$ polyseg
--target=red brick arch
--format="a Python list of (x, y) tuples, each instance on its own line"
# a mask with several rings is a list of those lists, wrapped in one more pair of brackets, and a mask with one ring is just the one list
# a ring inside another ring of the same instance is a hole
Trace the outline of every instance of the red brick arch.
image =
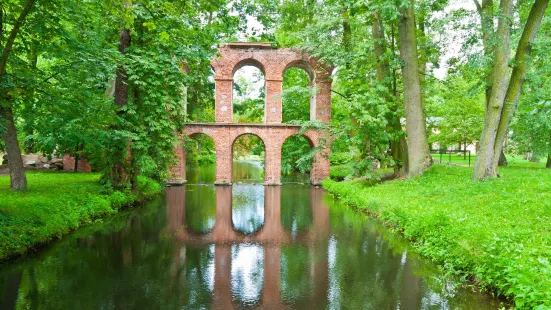
[[(304, 69), (310, 75), (312, 84), (316, 89), (316, 94), (312, 97), (310, 111), (311, 119), (329, 123), (331, 116), (331, 67), (321, 63), (315, 58), (300, 50), (281, 48), (273, 48), (270, 43), (249, 43), (239, 42), (222, 45), (218, 48), (219, 54), (211, 63), (212, 67), (215, 72), (215, 123), (193, 123), (185, 126), (183, 133), (189, 136), (198, 133), (208, 134), (215, 141), (216, 149), (216, 184), (232, 184), (233, 143), (240, 135), (251, 134), (258, 136), (264, 143), (265, 151), (265, 185), (279, 185), (281, 178), (281, 149), (284, 142), (287, 138), (300, 132), (300, 126), (294, 125), (282, 124), (282, 104), (281, 97), (283, 72), (291, 67), (298, 67)], [(261, 124), (241, 124), (233, 123), (232, 95), (233, 91), (233, 73), (244, 65), (255, 65), (264, 73), (266, 84), (265, 122)], [(329, 175), (329, 161), (330, 147), (315, 156), (311, 174), (311, 184), (318, 184)], [(177, 147), (178, 164), (172, 168), (172, 174), (171, 183), (180, 183), (185, 182), (185, 153), (183, 147)], [(301, 134), (307, 138), (313, 147), (320, 146), (323, 138), (330, 144), (329, 139), (321, 132), (314, 129)]]

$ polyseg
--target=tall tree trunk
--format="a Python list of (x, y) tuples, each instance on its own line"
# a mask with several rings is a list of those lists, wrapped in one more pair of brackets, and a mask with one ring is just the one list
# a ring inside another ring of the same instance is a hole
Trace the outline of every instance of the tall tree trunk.
[(549, 152), (547, 157), (546, 168), (551, 168), (551, 152)]
[[(6, 89), (3, 89), (0, 99), (0, 116), (4, 119), (0, 122), (5, 122), (5, 129), (0, 132), (5, 143), (8, 160), (8, 165), (10, 172), (10, 189), (16, 191), (26, 191), (27, 187), (27, 182), (21, 152), (17, 138), (17, 130), (14, 121), (13, 110), (11, 98), (7, 93)], [(5, 45), (0, 45), (0, 49), (2, 49), (2, 53), (0, 57), (0, 83), (4, 82), (6, 74), (7, 61), (16, 38), (19, 32), (21, 26), (33, 7), (36, 0), (28, 0), (10, 32)]]
[[(384, 33), (384, 29), (382, 19), (379, 11), (376, 11), (373, 16), (372, 30), (374, 46), (374, 53), (377, 61), (376, 76), (377, 82), (385, 86), (388, 92), (384, 95), (386, 100), (390, 107), (390, 112), (387, 116), (390, 130), (397, 134), (402, 133), (402, 128), (396, 105), (396, 97), (392, 97), (393, 91), (392, 78), (390, 74), (390, 69), (388, 59), (386, 58), (387, 48), (387, 42)], [(406, 175), (408, 170), (407, 163), (407, 142), (405, 137), (403, 134), (391, 140), (391, 154), (395, 163), (394, 170), (395, 177), (401, 177)]]
[(523, 84), (527, 66), (526, 62), (531, 50), (531, 45), (539, 28), (541, 21), (549, 0), (536, 0), (533, 5), (517, 47), (513, 70), (508, 81), (509, 41), (510, 28), (509, 21), (512, 15), (512, 0), (502, 0), (500, 6), (502, 14), (499, 20), (497, 34), (499, 41), (495, 51), (492, 92), (486, 111), (485, 123), (480, 141), (480, 151), (477, 157), (473, 174), (473, 178), (478, 180), (496, 177), (499, 158), (503, 149), (503, 144), (507, 135), (509, 123), (514, 113)]
[[(415, 39), (422, 44), (421, 52), (418, 59), (419, 63), (419, 74), (421, 94), (421, 104), (425, 112), (426, 83), (427, 59), (427, 52), (425, 28), (426, 16), (423, 10), (419, 15), (418, 21), (419, 35), (420, 36)], [(419, 1), (424, 3), (424, 0)]]
[(404, 99), (408, 148), (409, 169), (408, 176), (411, 177), (421, 175), (426, 168), (430, 167), (432, 161), (430, 155), (426, 127), (426, 119), (421, 100), (421, 90), (419, 76), (419, 70), (415, 29), (414, 1), (410, 0), (408, 8), (400, 8), (401, 15), (398, 28), (400, 55), (403, 62), (403, 68), (402, 68), (404, 88)]
[(5, 143), (6, 151), (7, 152), (8, 166), (10, 173), (10, 188), (14, 191), (26, 191), (27, 187), (27, 182), (20, 147), (18, 142), (16, 129), (13, 114), (10, 108), (1, 108), (0, 115), (5, 121), (6, 130), (2, 132), (2, 137)]
[[(119, 188), (123, 187), (125, 183), (128, 183), (128, 165), (127, 160), (129, 148), (129, 143), (120, 143), (118, 153), (114, 157), (115, 162), (113, 165), (110, 177), (111, 182), (115, 188)], [(115, 84), (115, 94), (114, 102), (116, 106), (120, 108), (127, 104), (128, 100), (128, 82), (127, 73), (123, 66), (120, 66), (117, 70)], [(125, 54), (127, 49), (131, 43), (130, 31), (127, 29), (120, 30), (119, 45), (119, 52)]]
[(474, 179), (483, 179), (497, 176), (497, 168), (494, 162), (494, 154), (495, 140), (507, 87), (509, 52), (510, 30), (509, 19), (512, 13), (512, 0), (501, 0), (500, 7), (501, 14), (499, 18), (497, 33), (498, 41), (494, 53), (493, 76), (491, 95), (486, 109), (484, 125), (480, 141), (480, 148), (474, 165), (473, 176)]
[[(482, 38), (484, 50), (484, 55), (491, 60), (493, 52), (493, 44), (491, 41), (494, 31), (493, 8), (493, 0), (482, 0), (481, 5), (477, 0), (473, 0), (476, 6), (481, 19), (481, 26)], [(489, 102), (491, 94), (492, 84), (492, 66), (488, 66), (485, 76), (485, 82), (486, 86), (485, 89), (486, 107), (488, 107)]]

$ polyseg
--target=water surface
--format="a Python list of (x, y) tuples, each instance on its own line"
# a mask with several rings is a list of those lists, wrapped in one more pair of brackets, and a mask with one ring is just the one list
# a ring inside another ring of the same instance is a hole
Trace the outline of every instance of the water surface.
[[(497, 309), (489, 298), (443, 278), (434, 266), (419, 259), (409, 251), (404, 241), (372, 221), (335, 201), (321, 189), (300, 183), (266, 187), (259, 184), (236, 184), (232, 186), (189, 185), (167, 188), (165, 194), (140, 208), (126, 211), (79, 230), (44, 250), (19, 261), (0, 266), (0, 309), (250, 309), (254, 308), (297, 309)], [(260, 172), (250, 171), (242, 174), (256, 180)]]

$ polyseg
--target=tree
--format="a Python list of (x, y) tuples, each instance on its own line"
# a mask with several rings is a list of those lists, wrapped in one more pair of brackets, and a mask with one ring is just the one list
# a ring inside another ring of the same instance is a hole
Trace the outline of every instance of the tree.
[[(8, 165), (10, 172), (10, 188), (15, 191), (26, 191), (27, 187), (27, 181), (23, 164), (19, 143), (17, 139), (17, 132), (13, 108), (12, 96), (10, 92), (11, 84), (7, 69), (8, 63), (8, 59), (11, 53), (15, 40), (18, 35), (22, 25), (33, 8), (36, 0), (27, 0), (17, 19), (14, 23), (5, 44), (3, 40), (4, 18), (0, 19), (0, 47), (2, 51), (0, 58), (0, 88), (2, 92), (0, 104), (0, 117), (2, 117), (2, 123), (0, 128), (2, 137), (4, 141), (8, 159)], [(3, 15), (4, 8), (13, 13), (14, 7), (5, 7), (0, 3), (0, 15)]]
[(517, 47), (512, 69), (510, 76), (508, 67), (509, 59), (510, 31), (510, 20), (512, 16), (512, 0), (501, 0), (500, 7), (501, 16), (499, 18), (496, 34), (497, 44), (494, 48), (494, 53), (491, 92), (486, 111), (483, 131), (480, 140), (480, 148), (475, 163), (473, 174), (474, 179), (481, 180), (498, 176), (497, 171), (498, 162), (503, 148), (503, 143), (508, 132), (508, 127), (517, 105), (527, 67), (528, 57), (530, 53), (532, 44), (548, 4), (548, 0), (536, 0), (532, 6)]
[(426, 128), (426, 117), (422, 101), (416, 38), (415, 27), (414, 2), (410, 1), (405, 7), (400, 8), (401, 14), (398, 29), (399, 38), (400, 56), (403, 62), (404, 100), (406, 123), (406, 127), (408, 146), (408, 158), (409, 166), (408, 177), (417, 176), (422, 174), (424, 170), (432, 165), (432, 160), (430, 156)]

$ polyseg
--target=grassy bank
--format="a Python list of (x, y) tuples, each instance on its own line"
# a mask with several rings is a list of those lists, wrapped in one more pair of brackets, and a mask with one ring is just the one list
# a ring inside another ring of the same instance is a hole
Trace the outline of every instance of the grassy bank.
[(327, 179), (323, 184), (326, 189), (349, 204), (369, 213), (400, 231), (415, 244), (416, 251), (442, 264), (446, 270), (464, 276), (471, 276), (480, 284), (514, 300), (518, 308), (550, 309), (551, 303), (551, 171), (547, 169), (508, 168), (500, 169), (501, 179), (483, 182), (471, 181), (471, 168), (438, 165), (432, 168), (422, 177), (412, 180), (397, 180), (370, 187), (361, 182), (338, 182)]
[(54, 240), (83, 225), (91, 223), (96, 219), (109, 214), (115, 213), (121, 208), (147, 199), (161, 192), (161, 186), (154, 181), (146, 178), (139, 177), (139, 195), (119, 192), (115, 192), (108, 194), (102, 192), (102, 187), (98, 182), (99, 178), (98, 174), (36, 172), (27, 174), (29, 185), (27, 193), (14, 193), (9, 190), (9, 176), (0, 176), (0, 261), (5, 259), (22, 254), (34, 247)]

